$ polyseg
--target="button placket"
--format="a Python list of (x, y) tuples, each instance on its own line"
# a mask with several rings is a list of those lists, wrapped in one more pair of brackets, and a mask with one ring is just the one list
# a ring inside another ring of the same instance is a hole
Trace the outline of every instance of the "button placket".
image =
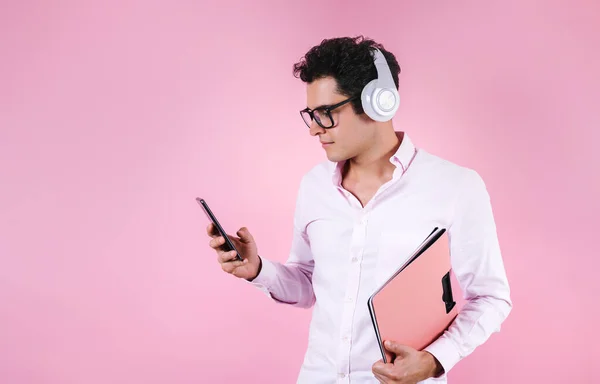
[(349, 374), (350, 355), (352, 340), (352, 328), (354, 321), (353, 316), (355, 312), (356, 302), (356, 294), (357, 296), (361, 267), (360, 262), (364, 249), (366, 237), (366, 229), (367, 217), (363, 214), (354, 229), (354, 234), (351, 246), (351, 254), (348, 272), (348, 279), (345, 294), (340, 332), (339, 361), (339, 374)]

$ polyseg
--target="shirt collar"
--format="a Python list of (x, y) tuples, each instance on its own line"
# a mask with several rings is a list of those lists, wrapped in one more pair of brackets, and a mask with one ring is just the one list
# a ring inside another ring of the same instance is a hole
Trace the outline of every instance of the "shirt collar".
[[(395, 131), (396, 134), (399, 140), (401, 139), (401, 143), (397, 150), (389, 159), (390, 162), (395, 165), (397, 169), (393, 173), (395, 178), (400, 172), (400, 176), (406, 172), (416, 152), (416, 147), (408, 135), (404, 132)], [(335, 186), (341, 186), (342, 180), (342, 171), (346, 161), (342, 161), (340, 162), (332, 162), (331, 173), (332, 181)]]

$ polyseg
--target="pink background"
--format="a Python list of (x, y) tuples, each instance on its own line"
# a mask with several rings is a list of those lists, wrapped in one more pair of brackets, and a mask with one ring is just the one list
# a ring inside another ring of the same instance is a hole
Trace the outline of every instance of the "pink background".
[(283, 262), (289, 252), (293, 206), (301, 174), (326, 157), (315, 139), (310, 137), (297, 111), (305, 106), (305, 86), (292, 76), (292, 65), (308, 48), (326, 37), (363, 34), (381, 41), (400, 60), (402, 105), (395, 121), (420, 147), (481, 172), (491, 193), (507, 270), (513, 292), (514, 310), (500, 332), (452, 371), (451, 383), (588, 383), (597, 382), (600, 256), (595, 243), (600, 212), (600, 159), (597, 143), (600, 138), (600, 7), (596, 1), (386, 1), (365, 9), (365, 2), (318, 2), (220, 1), (196, 2), (121, 1), (5, 2), (0, 6), (0, 375), (1, 383), (168, 383), (295, 382), (305, 347), (310, 311), (275, 305), (254, 288), (221, 272), (204, 232), (207, 222), (193, 198), (205, 197), (231, 233), (245, 224), (255, 234), (261, 254)]

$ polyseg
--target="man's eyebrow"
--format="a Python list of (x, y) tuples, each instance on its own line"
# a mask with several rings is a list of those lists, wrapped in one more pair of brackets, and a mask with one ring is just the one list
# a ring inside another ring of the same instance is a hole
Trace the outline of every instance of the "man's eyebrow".
[(318, 106), (314, 108), (311, 108), (307, 106), (307, 108), (312, 109), (310, 110), (315, 110), (320, 109), (327, 108), (333, 105), (334, 104), (324, 104), (319, 106)]

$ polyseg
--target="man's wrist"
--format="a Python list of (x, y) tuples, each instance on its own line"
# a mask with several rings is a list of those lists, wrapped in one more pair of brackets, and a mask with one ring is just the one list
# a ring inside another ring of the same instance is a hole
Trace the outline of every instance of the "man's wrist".
[(258, 257), (259, 263), (257, 270), (257, 271), (254, 277), (247, 279), (250, 283), (251, 282), (257, 278), (260, 273), (262, 269), (262, 260), (259, 255)]
[(443, 366), (441, 364), (438, 360), (434, 355), (427, 351), (423, 351), (427, 369), (426, 367), (427, 378), (433, 377), (437, 377), (441, 376), (444, 372)]

